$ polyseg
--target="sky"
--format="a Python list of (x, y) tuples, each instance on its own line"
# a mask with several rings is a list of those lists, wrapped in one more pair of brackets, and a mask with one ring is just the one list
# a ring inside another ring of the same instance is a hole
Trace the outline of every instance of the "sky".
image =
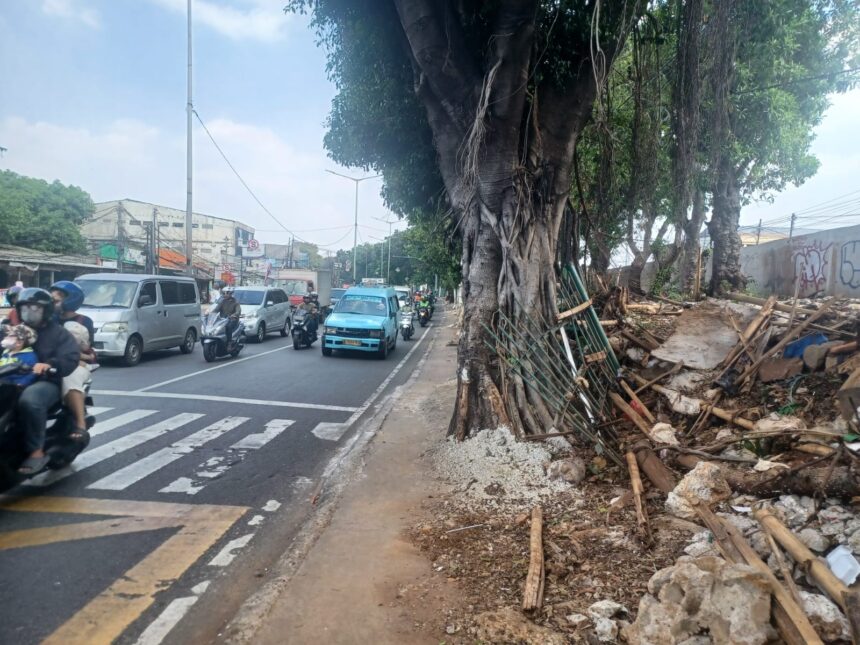
[[(0, 146), (6, 148), (0, 168), (82, 187), (96, 202), (127, 198), (184, 209), (186, 183), (186, 0), (0, 0)], [(325, 75), (325, 53), (317, 47), (307, 17), (283, 14), (284, 0), (194, 0), (194, 105), (216, 141), (267, 209), (298, 237), (332, 250), (351, 247), (354, 206), (354, 183), (324, 172), (328, 169), (358, 177), (368, 174), (358, 169), (341, 169), (328, 158), (323, 146), (326, 119), (335, 90)], [(741, 224), (785, 226), (792, 212), (799, 212), (798, 227), (817, 228), (860, 222), (860, 201), (860, 126), (860, 89), (835, 98), (818, 129), (813, 149), (822, 163), (818, 174), (803, 185), (778, 194), (773, 203), (754, 203), (742, 209)], [(194, 128), (194, 211), (239, 220), (255, 228), (260, 242), (285, 243), (291, 236), (249, 196), (196, 121)], [(360, 241), (375, 242), (387, 235), (388, 225), (379, 220), (395, 220), (379, 198), (380, 180), (368, 180), (360, 184)]]
[[(186, 200), (186, 0), (0, 0), (0, 146), (8, 149), (0, 159), (0, 167), (25, 175), (81, 186), (96, 202), (127, 198), (184, 209)], [(325, 76), (325, 52), (318, 48), (306, 16), (284, 15), (285, 0), (194, 0), (193, 59), (193, 105), (228, 158), (268, 210), (299, 238), (324, 245), (329, 250), (352, 247), (355, 183), (324, 172), (329, 169), (357, 177), (373, 174), (337, 166), (323, 150), (324, 123), (336, 90)], [(291, 236), (249, 196), (195, 119), (194, 133), (194, 211), (241, 221), (255, 228), (260, 242), (285, 243)], [(396, 220), (379, 197), (380, 179), (359, 184), (359, 241), (374, 242), (388, 235), (389, 225), (379, 220)]]

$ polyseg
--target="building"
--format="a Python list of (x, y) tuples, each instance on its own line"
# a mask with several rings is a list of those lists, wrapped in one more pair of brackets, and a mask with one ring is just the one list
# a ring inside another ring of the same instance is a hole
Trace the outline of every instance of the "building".
[[(157, 257), (159, 269), (166, 261), (169, 265), (162, 268), (175, 271), (175, 258), (186, 254), (186, 211), (130, 199), (123, 199), (94, 204), (96, 209), (92, 218), (81, 226), (81, 232), (95, 254), (109, 263), (115, 263), (118, 271), (154, 271)], [(193, 263), (196, 269), (217, 277), (224, 269), (224, 265), (233, 265), (242, 254), (242, 250), (254, 236), (254, 229), (238, 221), (193, 212), (192, 218), (193, 234)]]
[(106, 266), (96, 257), (51, 253), (17, 246), (0, 245), (0, 288), (6, 288), (19, 282), (27, 287), (49, 288), (51, 284), (59, 280), (73, 280), (80, 274), (115, 270), (110, 265)]

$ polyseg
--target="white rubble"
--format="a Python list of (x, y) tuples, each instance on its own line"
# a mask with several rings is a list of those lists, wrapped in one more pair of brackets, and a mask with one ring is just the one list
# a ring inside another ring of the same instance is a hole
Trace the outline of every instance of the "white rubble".
[(819, 594), (815, 594), (800, 590), (800, 594), (803, 601), (803, 608), (814, 628), (824, 641), (829, 642), (839, 640), (850, 641), (850, 627), (846, 618), (838, 607), (828, 598)]
[(668, 512), (682, 519), (693, 520), (699, 516), (688, 500), (698, 500), (710, 504), (729, 499), (732, 493), (730, 488), (718, 466), (710, 462), (701, 461), (678, 484), (673, 491), (669, 493), (665, 502), (665, 507)]

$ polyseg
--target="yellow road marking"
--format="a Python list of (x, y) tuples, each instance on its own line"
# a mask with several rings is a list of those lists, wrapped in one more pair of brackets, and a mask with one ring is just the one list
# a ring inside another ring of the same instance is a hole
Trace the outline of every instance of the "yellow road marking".
[(0, 510), (22, 512), (63, 513), (118, 516), (112, 519), (0, 533), (0, 550), (172, 527), (179, 528), (178, 532), (124, 574), (56, 630), (43, 642), (52, 645), (109, 645), (153, 603), (157, 593), (166, 589), (215, 544), (246, 511), (248, 507), (201, 505), (59, 497), (5, 497), (0, 498)]

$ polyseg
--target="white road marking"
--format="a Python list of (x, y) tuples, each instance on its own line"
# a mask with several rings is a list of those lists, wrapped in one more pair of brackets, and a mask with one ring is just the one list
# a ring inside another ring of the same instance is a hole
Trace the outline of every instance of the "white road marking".
[(87, 413), (94, 416), (108, 412), (114, 408), (109, 407), (105, 407), (91, 406), (86, 409)]
[(247, 523), (247, 525), (252, 526), (256, 526), (261, 524), (264, 520), (265, 519), (263, 515), (254, 515)]
[(292, 347), (292, 344), (281, 347), (240, 359), (234, 359), (216, 366), (204, 369), (185, 375), (164, 381), (136, 390), (138, 392), (145, 392), (177, 382), (203, 374), (219, 369), (228, 367), (287, 349)]
[(158, 491), (164, 493), (184, 493), (190, 495), (194, 495), (201, 491), (206, 485), (201, 479), (214, 479), (221, 476), (232, 467), (242, 462), (251, 450), (257, 450), (266, 445), (294, 423), (291, 419), (273, 419), (266, 423), (264, 432), (250, 434), (242, 438), (230, 447), (230, 454), (216, 456), (199, 465), (195, 473), (195, 478), (180, 477)]
[(194, 595), (175, 599), (161, 613), (144, 631), (134, 645), (160, 645), (169, 633), (197, 601), (210, 585), (210, 581), (206, 580), (194, 586), (191, 590)]
[(88, 489), (105, 490), (123, 490), (184, 456), (193, 452), (207, 443), (234, 429), (250, 419), (247, 417), (226, 417), (205, 428), (183, 438), (169, 446), (159, 450), (87, 486)]
[(46, 486), (83, 470), (157, 437), (179, 428), (205, 415), (193, 413), (182, 413), (154, 425), (135, 432), (82, 453), (69, 468), (43, 473), (29, 480), (25, 484), (33, 486)]
[(89, 430), (90, 437), (93, 437), (115, 429), (147, 417), (156, 413), (156, 410), (147, 410), (140, 409), (127, 412), (102, 422), (97, 422), (95, 426)]
[(98, 390), (93, 393), (102, 396), (140, 397), (149, 399), (158, 398), (211, 401), (277, 407), (287, 407), (341, 412), (354, 412), (356, 407), (296, 402), (262, 400), (199, 394), (131, 391), (111, 390)]
[(339, 441), (343, 435), (367, 410), (385, 389), (429, 334), (429, 330), (433, 327), (432, 322), (405, 356), (382, 382), (366, 401), (359, 408), (355, 409), (352, 415), (343, 423), (332, 423), (328, 422), (318, 423), (312, 433), (320, 439), (331, 441)]
[(263, 511), (269, 512), (273, 512), (277, 510), (281, 507), (281, 503), (276, 500), (269, 500), (262, 508)]
[(235, 552), (245, 547), (250, 541), (254, 537), (254, 533), (250, 533), (230, 541), (207, 565), (211, 566), (226, 567), (237, 557)]
[(246, 436), (231, 446), (232, 450), (253, 450), (260, 449), (294, 423), (294, 420), (280, 419), (273, 419), (267, 423), (263, 432), (251, 434)]

